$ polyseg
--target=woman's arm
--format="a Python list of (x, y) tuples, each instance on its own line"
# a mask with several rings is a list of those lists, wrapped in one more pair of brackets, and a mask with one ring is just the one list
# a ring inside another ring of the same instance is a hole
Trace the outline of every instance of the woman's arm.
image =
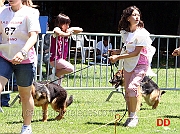
[(76, 34), (77, 34), (83, 31), (83, 29), (79, 27), (70, 27), (67, 31), (71, 30), (69, 31), (73, 33)]
[(34, 46), (37, 41), (38, 33), (36, 32), (29, 32), (29, 38), (26, 43), (22, 49), (26, 51), (27, 52)]
[(174, 56), (179, 56), (180, 54), (180, 47), (175, 49), (174, 50), (172, 54)]
[(129, 52), (128, 54), (128, 52), (124, 54), (120, 55), (113, 55), (109, 57), (110, 61), (113, 63), (114, 63), (119, 60), (122, 59), (133, 57), (138, 55), (143, 47), (144, 46), (136, 46), (134, 51), (133, 52)]
[(58, 36), (63, 36), (61, 37), (68, 36), (72, 35), (72, 30), (67, 30), (67, 32), (63, 32), (59, 27), (55, 27), (53, 31), (54, 31), (54, 33)]
[(55, 27), (53, 31), (54, 31), (54, 34), (55, 32), (57, 36), (63, 36), (61, 37), (65, 36), (69, 36), (73, 34), (73, 33), (76, 34), (77, 34), (83, 31), (83, 29), (79, 27), (72, 27), (67, 29), (66, 32), (63, 32), (59, 27)]
[(111, 55), (115, 55), (120, 54), (122, 49), (112, 49), (108, 50)]
[[(16, 54), (13, 58), (12, 60), (12, 64), (20, 64), (26, 57), (28, 52), (35, 44), (37, 40), (38, 32), (30, 32), (29, 34), (29, 38), (24, 46), (21, 51)], [(24, 54), (26, 55), (23, 55)]]

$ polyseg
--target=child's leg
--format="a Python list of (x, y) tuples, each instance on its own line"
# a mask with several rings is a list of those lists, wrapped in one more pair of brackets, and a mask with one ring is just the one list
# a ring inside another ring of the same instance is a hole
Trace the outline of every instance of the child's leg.
[(145, 75), (147, 70), (147, 66), (145, 65), (137, 65), (135, 69), (133, 71), (131, 76), (129, 85), (127, 91), (128, 89), (129, 95), (131, 108), (131, 112), (138, 112), (140, 109), (141, 99), (142, 97), (140, 84)]
[(141, 104), (142, 100), (142, 89), (139, 85), (138, 90), (138, 94), (137, 101), (137, 105), (136, 112), (140, 111)]
[(128, 89), (130, 78), (132, 74), (131, 72), (126, 72), (124, 69), (124, 78), (125, 84), (124, 82), (125, 94), (125, 98), (128, 111), (128, 117), (130, 114), (131, 110), (129, 97), (129, 93), (127, 89)]
[[(74, 66), (69, 62), (63, 59), (60, 59), (56, 61), (56, 76), (58, 77), (62, 77), (60, 76), (66, 74), (73, 72), (74, 70)], [(51, 62), (51, 65), (54, 66), (55, 64), (54, 62)]]
[(129, 72), (124, 71), (125, 84), (126, 88), (126, 93), (128, 100), (128, 113), (130, 118), (125, 122), (125, 126), (134, 127), (137, 125), (138, 121), (137, 113), (140, 109), (141, 99), (142, 98), (140, 84), (142, 80), (145, 75), (146, 67), (146, 65), (138, 65), (133, 71), (129, 73)]
[(139, 111), (140, 111), (141, 102), (142, 100), (141, 87), (139, 86), (137, 90), (138, 94), (137, 92), (138, 96), (134, 97), (129, 97), (130, 105), (131, 112), (136, 113)]

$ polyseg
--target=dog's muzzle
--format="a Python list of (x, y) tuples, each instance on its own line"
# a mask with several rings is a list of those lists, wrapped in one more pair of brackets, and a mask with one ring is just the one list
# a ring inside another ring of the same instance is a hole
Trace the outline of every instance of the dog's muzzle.
[(118, 82), (113, 79), (112, 78), (109, 82), (113, 85), (117, 83)]
[(119, 88), (118, 87), (123, 85), (123, 79), (121, 78), (117, 78), (116, 80), (112, 79), (109, 81), (114, 87), (115, 85), (115, 88)]

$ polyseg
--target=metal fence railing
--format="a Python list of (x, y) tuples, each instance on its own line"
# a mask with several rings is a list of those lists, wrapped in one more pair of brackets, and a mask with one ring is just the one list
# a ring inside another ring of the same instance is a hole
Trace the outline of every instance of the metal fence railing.
[[(108, 36), (108, 42), (112, 42), (113, 49), (119, 49), (122, 47), (121, 36), (120, 34), (104, 33), (89, 33), (84, 32), (74, 35), (69, 38), (69, 42), (68, 61), (74, 65), (74, 72), (64, 76), (62, 83), (62, 85), (65, 89), (74, 90), (79, 89), (77, 90), (91, 89), (89, 90), (110, 89), (115, 89), (109, 82), (112, 76), (112, 72), (115, 72), (119, 69), (115, 66), (119, 64), (118, 63), (111, 66), (108, 62), (103, 64), (96, 61), (96, 48), (97, 42), (102, 41), (105, 36)], [(151, 36), (154, 40), (152, 45), (156, 47), (156, 52), (153, 58), (152, 63), (152, 70), (158, 75), (152, 78), (157, 83), (161, 89), (172, 90), (180, 90), (180, 83), (177, 81), (180, 81), (180, 72), (179, 68), (180, 66), (179, 57), (173, 57), (171, 54), (173, 50), (179, 46), (180, 42), (180, 36), (162, 35), (155, 35), (151, 34)], [(52, 72), (52, 68), (49, 63), (48, 56), (51, 54), (48, 52), (45, 53), (45, 46), (48, 51), (51, 43), (51, 39), (52, 31), (48, 31), (47, 34), (43, 34), (39, 35), (38, 40), (35, 46), (39, 61), (37, 61), (37, 65), (36, 74), (35, 80), (39, 81), (44, 80), (48, 80), (49, 76)], [(1, 92), (6, 94), (6, 91)], [(46, 63), (45, 60), (45, 55), (46, 57)]]

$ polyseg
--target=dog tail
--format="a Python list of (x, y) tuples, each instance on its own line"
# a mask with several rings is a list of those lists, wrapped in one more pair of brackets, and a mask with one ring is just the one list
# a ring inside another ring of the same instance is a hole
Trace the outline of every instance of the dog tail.
[(73, 100), (73, 96), (72, 94), (66, 102), (66, 105), (67, 107), (72, 104)]

